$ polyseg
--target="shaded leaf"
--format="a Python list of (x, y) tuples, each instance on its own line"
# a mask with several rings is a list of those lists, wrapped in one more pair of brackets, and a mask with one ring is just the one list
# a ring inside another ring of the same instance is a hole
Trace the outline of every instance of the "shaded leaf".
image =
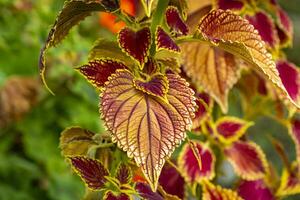
[(86, 65), (84, 65), (78, 68), (82, 75), (84, 75), (87, 80), (97, 87), (102, 87), (104, 84), (108, 79), (108, 77), (118, 69), (123, 69), (127, 67), (123, 64), (123, 63), (109, 59), (102, 59), (98, 60), (95, 60), (91, 61)]
[(266, 174), (268, 170), (268, 164), (265, 156), (263, 152), (259, 146), (252, 142), (237, 141), (230, 146), (226, 148), (225, 148), (224, 152), (227, 158), (233, 166), (236, 173), (244, 179), (249, 180), (256, 180), (264, 177)]
[(253, 199), (260, 200), (275, 200), (275, 198), (272, 193), (271, 190), (267, 187), (263, 181), (264, 180), (257, 180), (253, 181), (242, 181), (239, 186), (238, 189), (238, 194), (245, 200), (255, 200)]
[(156, 45), (157, 51), (165, 49), (166, 50), (172, 51), (175, 52), (180, 52), (180, 50), (178, 46), (166, 32), (159, 26), (156, 31)]
[(289, 132), (295, 144), (297, 160), (300, 166), (300, 120), (297, 118), (293, 118), (290, 122), (289, 128)]
[(169, 5), (172, 6), (176, 7), (179, 11), (181, 15), (182, 15), (184, 19), (186, 19), (188, 10), (189, 10), (188, 3), (188, 1), (186, 0), (169, 0)]
[(127, 165), (123, 163), (120, 163), (120, 164), (117, 169), (115, 177), (118, 179), (121, 184), (127, 184), (131, 182), (132, 177), (132, 173), (131, 168)]
[(296, 162), (294, 162), (291, 167), (291, 169), (289, 169), (285, 168), (282, 173), (280, 185), (276, 193), (277, 196), (285, 196), (299, 194), (300, 192), (300, 177), (298, 163)]
[(135, 187), (137, 191), (142, 198), (146, 200), (164, 200), (162, 196), (157, 193), (152, 191), (149, 185), (148, 185), (144, 183), (138, 182)]
[(128, 55), (134, 59), (137, 60), (140, 65), (141, 69), (142, 69), (145, 62), (147, 62), (147, 58), (151, 44), (151, 33), (149, 28), (147, 27), (141, 29), (137, 31), (135, 31), (127, 27), (124, 27), (119, 33), (118, 37), (118, 41), (120, 46), (126, 53)]
[(201, 166), (200, 166), (197, 158), (195, 155), (195, 153), (189, 144), (186, 144), (181, 151), (178, 160), (178, 167), (182, 173), (184, 177), (187, 182), (200, 182), (203, 180), (208, 180), (212, 179), (215, 175), (214, 169), (215, 167), (215, 157), (213, 153), (208, 146), (202, 143), (198, 142), (195, 141), (194, 143), (199, 153), (199, 156), (201, 160)]
[(47, 49), (56, 45), (62, 41), (65, 36), (69, 33), (70, 29), (88, 16), (95, 11), (104, 11), (105, 9), (100, 0), (71, 0), (66, 2), (63, 8), (59, 14), (57, 18), (48, 35), (46, 42), (44, 46), (41, 50), (39, 64), (40, 72), (42, 79), (47, 87), (44, 77), (45, 69), (45, 53)]
[(235, 191), (228, 189), (222, 188), (221, 186), (217, 185), (213, 185), (213, 184), (209, 182), (205, 182), (202, 186), (203, 186), (203, 200), (243, 200)]
[(109, 173), (107, 170), (99, 161), (85, 157), (81, 156), (76, 156), (74, 157), (70, 157), (70, 159), (72, 166), (75, 171), (87, 185), (90, 189), (94, 190), (98, 190), (102, 189), (107, 179), (104, 177), (109, 175)]
[(60, 139), (60, 147), (63, 155), (65, 156), (86, 155), (86, 154), (88, 150), (92, 145), (96, 144), (93, 140), (94, 133), (88, 130), (80, 128), (81, 127), (73, 127), (65, 129), (61, 134)]
[(240, 63), (239, 64), (233, 55), (222, 50), (217, 48), (213, 47), (197, 42), (189, 42), (181, 45), (182, 54), (183, 58), (183, 68), (186, 73), (192, 80), (195, 85), (201, 85), (208, 94), (213, 97), (215, 101), (219, 104), (223, 112), (226, 113), (228, 109), (228, 94), (230, 90), (237, 81), (240, 75), (241, 68), (239, 67)]
[(202, 93), (196, 93), (196, 101), (198, 109), (197, 110), (195, 113), (195, 117), (193, 119), (193, 128), (191, 129), (195, 130), (199, 128), (200, 128), (203, 123), (210, 115), (213, 105), (213, 101), (210, 96), (206, 93), (204, 92), (200, 92)]
[(111, 191), (107, 191), (104, 196), (103, 199), (106, 200), (129, 200), (131, 199), (130, 196), (129, 196), (126, 194), (125, 193), (115, 194)]
[(101, 112), (107, 127), (112, 133), (112, 140), (117, 143), (120, 148), (127, 152), (129, 157), (134, 157), (135, 161), (142, 169), (145, 176), (150, 184), (152, 189), (155, 190), (157, 186), (157, 182), (166, 157), (170, 156), (174, 149), (185, 137), (185, 131), (191, 127), (194, 110), (194, 92), (188, 87), (188, 83), (177, 75), (171, 73), (167, 75), (169, 83), (169, 89), (167, 95), (167, 102), (161, 99), (138, 90), (134, 87), (133, 82), (134, 77), (128, 70), (117, 70), (115, 74), (111, 76), (102, 94)]
[(282, 45), (292, 43), (293, 39), (293, 25), (291, 20), (286, 12), (279, 6), (277, 6), (277, 21), (278, 27), (281, 31), (281, 34), (285, 35), (280, 37), (282, 39), (281, 43), (284, 44)]
[(298, 106), (289, 96), (280, 79), (279, 74), (277, 70), (274, 62), (271, 55), (266, 51), (265, 45), (257, 31), (248, 21), (235, 14), (228, 10), (226, 11), (220, 10), (216, 10), (211, 12), (200, 22), (199, 26), (198, 31), (195, 35), (196, 38), (203, 39), (211, 43), (211, 45), (217, 46), (233, 54), (242, 58), (246, 61), (255, 66), (255, 69), (261, 71), (279, 88), (286, 98), (290, 100), (296, 105)]
[(145, 10), (147, 16), (149, 17), (151, 14), (152, 9), (152, 5), (154, 0), (141, 0), (142, 3)]
[(219, 118), (216, 123), (215, 125), (216, 127), (216, 134), (219, 139), (223, 142), (226, 143), (231, 143), (237, 141), (246, 131), (249, 127), (253, 125), (253, 123), (252, 122), (248, 122), (239, 118), (227, 116), (224, 117), (220, 118)]
[(219, 9), (228, 10), (226, 9), (235, 10), (239, 10), (243, 9), (244, 5), (244, 4), (243, 0), (212, 0), (215, 1), (215, 7), (217, 7)]
[(181, 17), (179, 12), (177, 8), (173, 6), (169, 6), (166, 11), (166, 21), (171, 30), (172, 31), (173, 31), (178, 35), (187, 35), (189, 30), (188, 29), (187, 25), (186, 25)]

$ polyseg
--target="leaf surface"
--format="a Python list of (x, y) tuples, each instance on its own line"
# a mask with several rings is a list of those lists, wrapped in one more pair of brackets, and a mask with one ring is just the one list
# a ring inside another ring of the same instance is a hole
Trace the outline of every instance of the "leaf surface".
[(217, 185), (213, 185), (213, 184), (209, 182), (205, 182), (203, 185), (203, 200), (243, 200), (235, 191), (228, 189), (222, 188), (221, 186)]

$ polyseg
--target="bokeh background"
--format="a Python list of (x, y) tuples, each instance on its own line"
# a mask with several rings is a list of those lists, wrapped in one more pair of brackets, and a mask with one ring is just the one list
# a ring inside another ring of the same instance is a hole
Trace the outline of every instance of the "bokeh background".
[[(47, 80), (50, 87), (54, 92), (55, 96), (50, 94), (39, 81), (38, 68), (38, 62), (39, 52), (45, 40), (51, 25), (54, 21), (56, 15), (63, 5), (64, 0), (0, 0), (0, 145), (0, 200), (31, 200), (35, 199), (52, 200), (76, 200), (84, 195), (84, 186), (78, 177), (73, 174), (61, 155), (59, 147), (59, 137), (62, 130), (70, 126), (80, 126), (98, 133), (104, 130), (99, 118), (98, 109), (98, 93), (72, 68), (81, 65), (86, 61), (88, 52), (95, 39), (102, 36), (111, 37), (110, 32), (100, 28), (98, 15), (95, 14), (79, 26), (73, 29), (62, 45), (49, 51), (47, 62), (48, 69)], [(274, 150), (262, 136), (268, 134), (277, 135), (282, 138), (289, 152), (294, 152), (292, 143), (288, 138), (285, 142), (287, 135), (280, 132), (286, 132), (285, 128), (265, 118), (260, 118), (256, 126), (250, 130), (252, 138), (260, 144), (266, 152), (268, 159), (273, 160), (280, 170), (281, 165), (278, 157), (274, 157)], [(289, 60), (300, 66), (300, 0), (280, 0), (281, 5), (289, 14), (294, 24), (294, 48), (286, 50)], [(290, 159), (294, 159), (294, 153), (289, 153)], [(300, 199), (300, 197), (292, 197), (288, 199)]]

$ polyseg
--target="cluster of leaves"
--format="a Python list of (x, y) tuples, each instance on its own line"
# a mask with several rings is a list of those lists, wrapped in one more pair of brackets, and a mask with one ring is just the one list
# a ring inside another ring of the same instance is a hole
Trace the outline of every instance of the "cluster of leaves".
[[(169, 199), (188, 198), (188, 195), (210, 199), (273, 199), (300, 193), (299, 171), (300, 153), (300, 123), (297, 117), (297, 109), (300, 105), (299, 94), (299, 69), (287, 60), (281, 49), (291, 45), (293, 30), (291, 22), (287, 15), (274, 0), (267, 1), (257, 0), (243, 1), (215, 0), (205, 7), (198, 2), (196, 12), (190, 13), (188, 9), (188, 2), (177, 0), (143, 0), (135, 2), (135, 12), (129, 12), (121, 7), (119, 0), (71, 0), (66, 2), (49, 34), (40, 56), (40, 68), (41, 76), (46, 86), (45, 72), (46, 68), (45, 55), (47, 50), (61, 42), (71, 28), (93, 12), (97, 11), (114, 13), (113, 21), (122, 22), (120, 30), (114, 39), (99, 38), (90, 52), (88, 64), (76, 68), (100, 93), (100, 114), (108, 131), (99, 135), (77, 127), (66, 129), (61, 135), (61, 147), (64, 154), (90, 190), (86, 193), (86, 199), (129, 199), (141, 197), (147, 199)], [(295, 161), (290, 163), (280, 141), (271, 137), (272, 142), (283, 162), (284, 168), (280, 179), (276, 180), (277, 175), (260, 146), (250, 140), (245, 133), (256, 123), (252, 122), (262, 114), (273, 118), (287, 127), (296, 147), (297, 156)], [(224, 188), (219, 185), (216, 179), (222, 175), (216, 170), (223, 160), (228, 160), (239, 178), (234, 187)], [(242, 101), (242, 118), (228, 115), (228, 96), (230, 91), (239, 80), (237, 88)], [(180, 152), (172, 154), (184, 140), (188, 141), (176, 150)], [(269, 109), (263, 107), (272, 103)], [(169, 180), (171, 173), (175, 180)], [(164, 167), (166, 160), (170, 166)], [(180, 188), (174, 192), (174, 187)]]

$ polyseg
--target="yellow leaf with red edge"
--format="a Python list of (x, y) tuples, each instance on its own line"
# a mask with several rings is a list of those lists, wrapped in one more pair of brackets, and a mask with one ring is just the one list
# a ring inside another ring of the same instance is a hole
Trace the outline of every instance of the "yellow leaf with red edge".
[(136, 87), (133, 83), (134, 77), (132, 73), (127, 70), (117, 70), (108, 80), (101, 95), (102, 99), (100, 109), (107, 127), (111, 132), (113, 141), (117, 143), (122, 150), (127, 151), (128, 156), (134, 158), (138, 166), (140, 166), (152, 189), (156, 191), (158, 179), (166, 158), (169, 157), (174, 150), (176, 145), (179, 145), (186, 136), (186, 130), (191, 128), (195, 107), (194, 91), (188, 87), (188, 83), (178, 75), (171, 73), (165, 74), (168, 80), (169, 86), (165, 96), (165, 100), (160, 97), (154, 92), (158, 87), (158, 91), (164, 91), (159, 87), (164, 87), (163, 84), (153, 84), (148, 81), (146, 88), (144, 85), (143, 90), (148, 90), (147, 93)]
[(214, 99), (219, 105), (224, 113), (226, 113), (228, 109), (228, 95), (230, 90), (237, 81), (240, 76), (240, 72), (241, 70), (239, 61), (231, 54), (218, 48), (209, 46), (209, 45), (198, 42), (189, 42), (181, 45), (182, 54), (183, 60), (183, 68), (187, 75), (191, 79), (194, 84), (199, 85), (203, 87), (204, 91), (211, 95)]
[(298, 107), (300, 106), (296, 102), (291, 99), (284, 86), (281, 80), (271, 55), (267, 52), (265, 44), (261, 38), (257, 30), (248, 21), (228, 10), (214, 10), (204, 17), (201, 21), (198, 27), (198, 31), (195, 33), (194, 37), (209, 44), (220, 48), (230, 53), (243, 59), (255, 67), (254, 69), (261, 72), (277, 86), (284, 95), (284, 97), (288, 99)]
[(243, 200), (235, 191), (228, 189), (222, 188), (221, 186), (212, 184), (213, 183), (208, 182), (204, 182), (202, 185), (203, 189), (203, 195), (202, 199), (205, 200)]

